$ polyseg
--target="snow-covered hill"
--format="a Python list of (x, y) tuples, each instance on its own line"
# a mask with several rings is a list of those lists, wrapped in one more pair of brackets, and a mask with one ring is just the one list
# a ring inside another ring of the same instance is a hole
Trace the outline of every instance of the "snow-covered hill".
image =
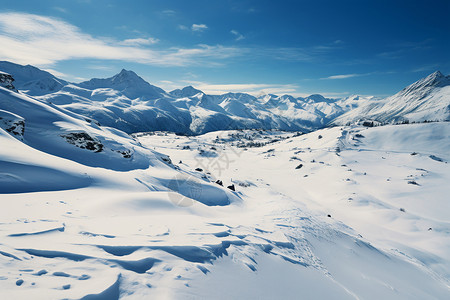
[(430, 121), (450, 121), (450, 76), (444, 76), (441, 72), (437, 71), (414, 83), (392, 96), (382, 100), (366, 102), (354, 109), (338, 117), (333, 123), (338, 125), (349, 124), (362, 120), (373, 120), (382, 123), (419, 122)]

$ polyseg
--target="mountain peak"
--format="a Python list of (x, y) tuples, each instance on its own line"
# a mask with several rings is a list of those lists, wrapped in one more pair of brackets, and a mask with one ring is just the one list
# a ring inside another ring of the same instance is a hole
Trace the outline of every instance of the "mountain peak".
[(165, 91), (158, 87), (154, 86), (150, 84), (141, 77), (134, 72), (130, 70), (122, 69), (119, 73), (111, 77), (102, 79), (94, 78), (88, 81), (77, 84), (81, 87), (90, 89), (105, 88), (111, 88), (117, 90), (121, 92), (128, 97), (133, 98), (139, 98), (141, 97), (149, 99), (154, 99), (162, 97), (165, 93)]
[(408, 95), (414, 93), (419, 94), (423, 96), (427, 94), (432, 89), (438, 87), (442, 87), (450, 85), (450, 76), (445, 76), (439, 71), (435, 71), (429, 75), (417, 81), (399, 92), (401, 94)]
[(128, 81), (130, 82), (135, 81), (141, 82), (144, 81), (145, 83), (145, 80), (143, 79), (133, 71), (124, 69), (122, 69), (119, 73), (115, 75), (111, 78), (113, 83), (114, 82), (119, 81), (119, 82)]
[(170, 92), (171, 95), (177, 97), (190, 97), (195, 95), (199, 93), (203, 93), (202, 91), (197, 89), (190, 85), (181, 89), (177, 89)]
[(432, 77), (437, 78), (446, 77), (438, 70), (434, 72), (427, 77)]

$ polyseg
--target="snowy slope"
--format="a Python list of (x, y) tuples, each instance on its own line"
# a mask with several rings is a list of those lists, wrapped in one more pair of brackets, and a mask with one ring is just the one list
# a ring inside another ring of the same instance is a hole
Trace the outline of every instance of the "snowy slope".
[[(211, 274), (195, 276), (189, 290), (181, 294), (222, 299), (257, 297), (261, 299), (285, 298), (296, 299), (300, 293), (307, 298), (413, 299), (432, 298), (447, 298), (449, 294), (450, 270), (449, 208), (447, 183), (450, 178), (448, 146), (450, 146), (449, 123), (432, 123), (371, 128), (357, 127), (331, 128), (295, 137), (288, 133), (269, 133), (224, 131), (190, 138), (164, 134), (142, 135), (140, 139), (142, 143), (154, 146), (182, 162), (181, 167), (199, 166), (213, 175), (212, 180), (222, 180), (224, 185), (234, 184), (243, 195), (244, 205), (240, 219), (235, 213), (226, 221), (240, 225), (234, 226), (222, 221), (231, 234), (253, 227), (247, 222), (253, 222), (261, 227), (252, 235), (267, 241), (281, 232), (292, 243), (291, 250), (274, 247), (267, 252), (276, 256), (252, 255), (257, 264), (247, 261), (257, 269), (254, 274), (245, 271), (245, 266), (239, 266), (239, 262), (248, 260), (248, 252), (243, 256), (240, 250), (235, 250), (209, 268)], [(304, 263), (308, 266), (303, 270), (285, 265), (278, 255), (296, 265)], [(323, 280), (311, 268), (323, 271), (331, 281)], [(174, 292), (174, 298), (181, 297)], [(275, 245), (282, 245), (279, 240)]]
[(348, 124), (353, 123), (359, 120), (375, 120), (382, 123), (397, 123), (407, 121), (411, 122), (440, 121), (450, 120), (450, 76), (444, 76), (441, 72), (437, 71), (416, 82), (394, 95), (383, 100), (367, 102), (355, 109), (347, 112), (332, 122), (335, 124)]
[[(320, 299), (447, 299), (450, 295), (450, 248), (447, 191), (450, 136), (449, 123), (416, 124), (365, 129), (361, 127), (336, 127), (302, 135), (277, 131), (219, 131), (197, 136), (179, 136), (166, 132), (137, 134), (134, 138), (116, 129), (100, 126), (90, 119), (0, 86), (0, 202), (4, 209), (0, 210), (0, 299), (202, 299), (273, 298), (296, 299), (300, 297)], [(207, 107), (218, 105), (214, 98), (199, 97), (191, 100), (204, 102), (192, 112), (201, 120), (210, 116)], [(85, 97), (91, 90), (74, 86), (65, 86), (81, 101), (94, 101)], [(177, 107), (170, 101), (160, 103), (157, 99), (154, 104), (167, 110)], [(284, 98), (277, 101), (294, 101)]]

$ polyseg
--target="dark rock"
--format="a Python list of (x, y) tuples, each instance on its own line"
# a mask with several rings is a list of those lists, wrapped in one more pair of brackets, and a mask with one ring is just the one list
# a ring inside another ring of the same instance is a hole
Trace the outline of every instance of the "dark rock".
[(409, 182), (408, 180), (408, 184), (417, 185), (419, 186), (421, 184), (419, 184), (415, 181), (414, 180), (410, 180)]
[(438, 157), (434, 155), (430, 155), (429, 157), (434, 160), (439, 162), (443, 162), (443, 159)]
[(17, 91), (13, 84), (11, 83), (15, 80), (14, 79), (11, 75), (0, 71), (0, 86), (17, 92)]
[(161, 157), (162, 160), (168, 164), (170, 164), (171, 166), (172, 162), (169, 156), (164, 156), (166, 157)]
[(331, 215), (329, 214), (326, 216), (331, 218)]
[(299, 164), (295, 169), (299, 169), (303, 167), (303, 164)]
[(220, 185), (223, 186), (223, 182), (220, 180), (216, 180), (215, 183)]
[(229, 185), (231, 186), (227, 186), (227, 188), (233, 191), (235, 191), (235, 187), (234, 184)]
[(195, 171), (201, 172), (204, 170), (201, 168), (196, 168)]
[(120, 151), (121, 150), (117, 150), (115, 151), (119, 153), (125, 158), (130, 158), (132, 157), (131, 152), (130, 150), (126, 150)]
[(85, 149), (96, 152), (100, 152), (103, 150), (104, 146), (99, 140), (95, 139), (85, 132), (73, 132), (75, 133), (70, 133), (61, 135), (61, 137), (65, 138), (68, 143), (76, 146), (82, 149)]

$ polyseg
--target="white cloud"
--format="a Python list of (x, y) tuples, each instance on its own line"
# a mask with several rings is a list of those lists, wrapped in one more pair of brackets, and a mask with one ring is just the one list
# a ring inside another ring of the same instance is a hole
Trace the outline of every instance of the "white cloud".
[(196, 88), (203, 91), (207, 94), (224, 94), (230, 92), (239, 92), (246, 93), (254, 95), (258, 95), (262, 93), (275, 94), (291, 94), (296, 95), (299, 87), (293, 84), (258, 84), (254, 83), (244, 84), (212, 84), (204, 82), (198, 81), (192, 81), (184, 80), (179, 87), (181, 87), (184, 85), (192, 85)]
[(200, 31), (200, 32), (205, 30), (208, 29), (208, 26), (204, 24), (193, 24), (191, 27), (192, 31)]
[(428, 64), (430, 65), (426, 65), (413, 69), (412, 72), (421, 72), (428, 71), (437, 70), (439, 69), (439, 65), (437, 64)]
[(167, 9), (169, 10), (165, 10), (161, 12), (163, 15), (169, 16), (173, 16), (177, 13), (173, 10)]
[(53, 6), (53, 9), (63, 13), (67, 13), (67, 10), (65, 8), (61, 7), (59, 7), (55, 6), (54, 8)]
[(245, 39), (245, 37), (237, 31), (235, 30), (231, 30), (230, 32), (237, 37), (234, 39), (237, 41)]
[(320, 94), (325, 97), (336, 98), (341, 98), (352, 94), (348, 92), (310, 91), (309, 92), (300, 92), (300, 86), (293, 84), (262, 84), (258, 83), (238, 84), (213, 84), (201, 81), (189, 80), (174, 81), (162, 80), (158, 82), (158, 86), (167, 91), (171, 91), (176, 89), (180, 89), (188, 85), (191, 85), (207, 94), (215, 95), (219, 95), (231, 92), (236, 92), (247, 93), (256, 96), (263, 94), (268, 94), (283, 95), (288, 94), (297, 97), (306, 97), (312, 94)]
[(183, 48), (177, 47), (161, 50), (149, 49), (141, 46), (146, 43), (150, 43), (154, 40), (136, 39), (126, 40), (126, 46), (122, 42), (104, 38), (96, 38), (82, 31), (77, 27), (56, 18), (30, 14), (9, 12), (0, 14), (0, 57), (5, 60), (9, 60), (18, 63), (31, 64), (43, 67), (52, 65), (59, 61), (74, 59), (102, 59), (121, 60), (161, 66), (212, 65), (220, 64), (221, 60), (241, 55), (242, 49), (232, 47), (202, 45), (192, 48)]
[(333, 75), (328, 77), (322, 78), (320, 79), (343, 79), (362, 76), (365, 74), (343, 74), (341, 75)]
[(150, 45), (155, 44), (159, 42), (159, 40), (155, 38), (150, 38), (152, 37), (144, 39), (144, 38), (127, 39), (119, 43), (122, 45), (129, 46)]

